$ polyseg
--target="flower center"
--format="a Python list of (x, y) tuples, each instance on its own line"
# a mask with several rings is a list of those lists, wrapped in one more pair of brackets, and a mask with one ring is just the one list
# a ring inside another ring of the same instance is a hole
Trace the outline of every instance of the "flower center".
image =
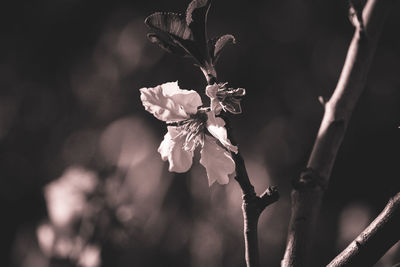
[(244, 88), (238, 88), (236, 89), (227, 87), (227, 83), (221, 83), (217, 85), (219, 86), (219, 87), (216, 93), (216, 96), (222, 107), (224, 111), (228, 111), (234, 114), (238, 114), (242, 112), (240, 104), (240, 102), (242, 98), (245, 94), (246, 93)]
[(202, 145), (204, 144), (204, 130), (206, 126), (206, 122), (208, 118), (206, 113), (204, 111), (200, 110), (195, 114), (191, 115), (190, 118), (185, 121), (182, 126), (182, 134), (186, 136), (183, 148), (188, 151), (194, 151), (194, 150), (199, 144)]
[(228, 88), (227, 85), (229, 83), (222, 83), (224, 84), (219, 84), (219, 87), (217, 91), (216, 95), (219, 101), (231, 100), (240, 101), (240, 100), (245, 94), (245, 90), (242, 88), (232, 89), (234, 88)]
[(199, 144), (204, 145), (204, 132), (206, 124), (208, 117), (206, 113), (207, 109), (199, 109), (196, 114), (191, 114), (189, 118), (185, 120), (177, 122), (172, 123), (168, 123), (169, 126), (173, 126), (177, 127), (180, 131), (179, 136), (186, 136), (183, 146), (183, 149), (187, 151), (193, 151)]

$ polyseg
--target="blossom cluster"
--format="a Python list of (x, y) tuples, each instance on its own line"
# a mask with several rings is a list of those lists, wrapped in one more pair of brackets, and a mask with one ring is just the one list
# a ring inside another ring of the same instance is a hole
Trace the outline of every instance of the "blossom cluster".
[(176, 55), (192, 58), (205, 76), (209, 85), (205, 88), (205, 93), (210, 99), (210, 106), (204, 106), (200, 96), (196, 91), (180, 89), (177, 82), (170, 82), (151, 88), (140, 88), (142, 102), (146, 110), (150, 112), (158, 119), (166, 122), (168, 131), (158, 150), (163, 160), (169, 160), (169, 170), (176, 172), (185, 172), (189, 170), (192, 164), (195, 149), (200, 146), (200, 163), (205, 166), (210, 186), (216, 181), (221, 184), (229, 183), (229, 175), (235, 173), (235, 163), (232, 157), (232, 153), (238, 153), (238, 148), (229, 140), (224, 120), (220, 116), (221, 112), (229, 112), (233, 114), (238, 114), (242, 112), (240, 104), (241, 97), (245, 95), (245, 90), (241, 88), (236, 89), (228, 88), (227, 83), (216, 83), (216, 74), (215, 65), (225, 47), (236, 42), (234, 36), (230, 34), (223, 35), (218, 38), (208, 38), (206, 28), (207, 16), (212, 0), (192, 0), (187, 8), (185, 15), (168, 12), (156, 12), (146, 18), (145, 23), (152, 31), (148, 35), (148, 39), (166, 51)]
[(221, 184), (227, 184), (229, 181), (229, 176), (235, 172), (235, 163), (232, 157), (232, 153), (238, 153), (238, 147), (232, 144), (228, 137), (225, 121), (219, 116), (222, 111), (230, 112), (236, 114), (241, 113), (240, 98), (246, 94), (244, 88), (233, 89), (227, 87), (227, 83), (215, 83), (206, 87), (206, 94), (210, 99), (210, 106), (204, 106), (200, 96), (196, 91), (181, 89), (176, 82), (169, 82), (152, 88), (140, 88), (141, 100), (146, 110), (155, 116), (159, 120), (166, 122), (168, 131), (160, 145), (158, 151), (161, 155), (162, 160), (169, 162), (169, 171), (174, 172), (185, 172), (189, 170), (192, 165), (194, 153), (197, 147), (200, 147), (200, 164), (205, 167), (210, 187), (216, 181)]

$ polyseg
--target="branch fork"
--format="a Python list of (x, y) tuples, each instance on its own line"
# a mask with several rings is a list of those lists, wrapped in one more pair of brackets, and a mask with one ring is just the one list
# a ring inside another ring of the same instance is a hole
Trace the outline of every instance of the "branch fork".
[(259, 196), (256, 195), (254, 188), (249, 179), (245, 165), (242, 157), (239, 153), (234, 155), (234, 159), (236, 166), (236, 180), (239, 184), (243, 193), (243, 202), (242, 207), (244, 222), (245, 253), (245, 256), (247, 267), (259, 267), (259, 261), (258, 234), (257, 230), (259, 217), (266, 207), (275, 202), (279, 199), (279, 194), (276, 186), (267, 188), (265, 192)]

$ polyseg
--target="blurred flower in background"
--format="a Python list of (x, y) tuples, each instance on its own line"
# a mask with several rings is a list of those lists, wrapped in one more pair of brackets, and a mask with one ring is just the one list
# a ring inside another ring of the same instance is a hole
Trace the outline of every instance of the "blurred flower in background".
[(70, 224), (72, 220), (82, 216), (87, 204), (87, 199), (93, 192), (98, 183), (97, 175), (93, 172), (85, 169), (82, 167), (72, 166), (65, 170), (64, 174), (62, 176), (45, 187), (45, 196), (49, 214), (50, 221), (57, 227), (63, 228)]
[(64, 259), (84, 267), (95, 267), (100, 266), (100, 248), (94, 244), (92, 240), (96, 221), (98, 220), (99, 204), (99, 200), (91, 198), (94, 194), (99, 183), (98, 177), (95, 173), (80, 166), (72, 166), (67, 169), (61, 177), (48, 184), (45, 188), (45, 195), (49, 216), (49, 222), (42, 223), (37, 229), (37, 236), (41, 250), (48, 258)]

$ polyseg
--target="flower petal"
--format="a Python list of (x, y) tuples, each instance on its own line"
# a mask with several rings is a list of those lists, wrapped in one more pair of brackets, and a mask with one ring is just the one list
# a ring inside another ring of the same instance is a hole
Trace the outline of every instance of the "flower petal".
[(167, 159), (169, 162), (169, 172), (176, 172), (181, 173), (185, 172), (189, 170), (192, 164), (193, 155), (193, 151), (187, 151), (183, 149), (184, 142), (186, 136), (180, 134), (178, 128), (169, 126), (168, 131), (158, 149), (158, 151), (161, 155), (162, 160), (166, 161)]
[(214, 85), (208, 85), (206, 88), (206, 95), (211, 98), (216, 98), (217, 96), (217, 92), (219, 88), (219, 85), (216, 83), (212, 84)]
[(190, 114), (193, 114), (197, 112), (197, 107), (202, 105), (201, 99), (197, 92), (190, 90), (181, 90), (176, 82), (169, 82), (171, 83), (166, 83), (153, 88), (140, 88), (142, 103), (146, 110), (154, 115), (157, 119), (168, 122), (185, 120), (189, 118)]
[(226, 150), (217, 144), (215, 138), (206, 135), (204, 145), (201, 151), (201, 157), (200, 162), (206, 169), (207, 174), (210, 187), (216, 180), (220, 184), (227, 184), (229, 181), (229, 175), (235, 171), (235, 164), (230, 152)]
[(211, 110), (215, 112), (214, 113), (218, 115), (219, 114), (220, 114), (223, 108), (220, 101), (216, 98), (212, 98), (214, 99), (211, 99)]
[(141, 99), (142, 103), (146, 110), (152, 114), (158, 119), (164, 121), (180, 121), (189, 118), (189, 115), (176, 103), (169, 97), (165, 97), (163, 94), (163, 90), (160, 85), (153, 88), (144, 88), (140, 89), (141, 95)]
[(178, 82), (168, 82), (170, 83), (165, 83), (161, 85), (163, 88), (163, 92), (166, 97), (170, 97), (176, 103), (181, 106), (184, 111), (188, 114), (194, 114), (197, 112), (197, 108), (202, 105), (202, 101), (200, 96), (196, 91), (192, 90), (188, 90), (182, 89), (178, 86)]
[(207, 129), (214, 137), (220, 141), (222, 145), (231, 151), (232, 151), (237, 154), (238, 150), (237, 146), (234, 146), (227, 137), (227, 131), (225, 127), (224, 128), (225, 122), (223, 119), (219, 117), (215, 117), (215, 113), (212, 111), (207, 113), (208, 117), (207, 124)]

